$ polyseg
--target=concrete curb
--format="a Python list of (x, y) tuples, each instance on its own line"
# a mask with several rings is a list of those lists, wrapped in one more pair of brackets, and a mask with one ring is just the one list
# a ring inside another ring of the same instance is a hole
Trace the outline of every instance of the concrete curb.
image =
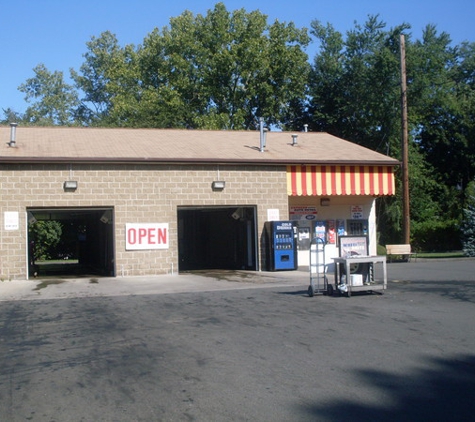
[(307, 272), (298, 271), (273, 273), (265, 272), (237, 271), (209, 271), (197, 273), (188, 273), (177, 275), (167, 275), (103, 278), (98, 277), (84, 278), (45, 278), (25, 280), (16, 280), (0, 282), (0, 301), (60, 299), (78, 297), (94, 297), (177, 293), (260, 288), (283, 286), (301, 286), (306, 289), (309, 284), (309, 276)]

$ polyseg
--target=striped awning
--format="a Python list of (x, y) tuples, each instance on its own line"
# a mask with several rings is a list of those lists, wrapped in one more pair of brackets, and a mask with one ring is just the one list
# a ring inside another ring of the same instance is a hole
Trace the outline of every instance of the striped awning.
[(374, 166), (352, 165), (296, 165), (294, 166), (287, 166), (287, 191), (289, 196), (319, 196), (342, 195), (395, 195), (395, 183), (393, 166)]

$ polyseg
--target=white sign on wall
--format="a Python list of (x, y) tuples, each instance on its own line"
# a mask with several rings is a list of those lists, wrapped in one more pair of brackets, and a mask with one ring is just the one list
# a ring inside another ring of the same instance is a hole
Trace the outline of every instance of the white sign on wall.
[(140, 250), (163, 249), (169, 249), (169, 230), (168, 223), (126, 223), (126, 250)]
[(279, 221), (280, 219), (280, 214), (279, 209), (267, 209), (267, 221)]
[(18, 230), (19, 228), (19, 213), (17, 212), (5, 212), (4, 215), (4, 229), (7, 230)]

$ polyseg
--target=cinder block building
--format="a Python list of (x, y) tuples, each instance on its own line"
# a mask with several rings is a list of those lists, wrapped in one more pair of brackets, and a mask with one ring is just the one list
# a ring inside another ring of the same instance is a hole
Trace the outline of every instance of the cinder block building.
[(35, 260), (32, 236), (28, 228), (39, 221), (59, 221), (70, 236), (66, 249), (78, 275), (130, 276), (159, 274), (200, 269), (224, 269), (265, 270), (264, 222), (271, 220), (295, 220), (299, 228), (299, 265), (308, 265), (308, 239), (318, 233), (325, 236), (328, 256), (336, 256), (337, 250), (334, 232), (363, 233), (369, 237), (370, 253), (376, 253), (376, 235), (375, 200), (378, 196), (394, 194), (394, 168), (400, 164), (397, 160), (325, 133), (300, 132), (218, 131), (48, 127), (0, 127), (1, 148), (0, 153), (0, 206), (2, 221), (0, 229), (0, 278), (19, 279), (31, 277), (42, 269)]

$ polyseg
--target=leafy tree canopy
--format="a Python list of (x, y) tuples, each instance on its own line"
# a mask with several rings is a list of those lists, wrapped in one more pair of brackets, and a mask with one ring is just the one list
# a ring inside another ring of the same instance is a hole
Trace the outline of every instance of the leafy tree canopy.
[(248, 13), (243, 8), (230, 13), (222, 3), (218, 4), (205, 15), (194, 15), (188, 11), (170, 20), (170, 25), (161, 30), (157, 29), (145, 37), (143, 44), (137, 47), (129, 45), (121, 49), (113, 33), (106, 32), (88, 42), (88, 51), (79, 72), (71, 71), (77, 87), (86, 94), (78, 114), (86, 124), (141, 127), (180, 127), (246, 129), (255, 127), (260, 116), (267, 116), (267, 124), (285, 124), (294, 104), (305, 97), (307, 75), (310, 69), (305, 49), (310, 40), (305, 29), (297, 29), (294, 24), (275, 22), (268, 25), (266, 16), (258, 11)]
[(29, 231), (32, 251), (34, 260), (45, 260), (52, 259), (51, 250), (60, 242), (63, 229), (62, 225), (59, 221), (51, 220), (45, 221), (37, 221), (34, 223), (29, 225)]
[(64, 82), (63, 73), (58, 71), (51, 72), (41, 63), (33, 69), (35, 76), (27, 80), (24, 84), (20, 85), (19, 90), (25, 94), (25, 101), (34, 103), (26, 109), (26, 112), (22, 119), (29, 123), (42, 126), (53, 125), (69, 125), (75, 123), (70, 111), (79, 105), (79, 101), (77, 92), (73, 86), (69, 85)]

